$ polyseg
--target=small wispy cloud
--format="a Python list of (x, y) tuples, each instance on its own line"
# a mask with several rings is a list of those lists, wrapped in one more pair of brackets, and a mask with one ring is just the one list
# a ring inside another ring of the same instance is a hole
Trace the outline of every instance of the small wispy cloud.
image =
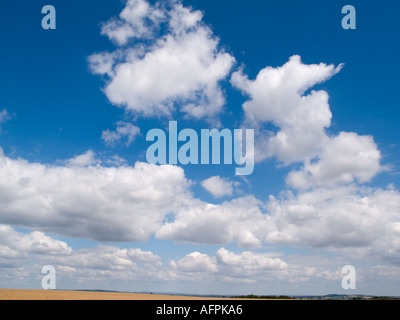
[(0, 134), (1, 132), (1, 124), (6, 122), (7, 121), (11, 119), (11, 117), (9, 113), (8, 113), (6, 109), (2, 109), (4, 110), (0, 111)]
[(118, 143), (124, 141), (126, 146), (129, 146), (134, 140), (136, 136), (140, 134), (140, 128), (130, 123), (119, 121), (117, 123), (117, 127), (115, 131), (112, 131), (108, 129), (102, 132), (102, 138), (105, 143), (109, 146), (114, 146)]

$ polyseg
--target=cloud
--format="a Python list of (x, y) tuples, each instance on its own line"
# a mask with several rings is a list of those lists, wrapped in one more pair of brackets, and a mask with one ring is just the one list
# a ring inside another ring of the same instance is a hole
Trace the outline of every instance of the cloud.
[(103, 161), (102, 163), (107, 165), (117, 167), (122, 166), (126, 166), (128, 165), (128, 161), (125, 159), (117, 155), (112, 155)]
[(118, 52), (109, 53), (107, 52), (103, 52), (99, 53), (93, 54), (92, 55), (88, 57), (88, 61), (90, 69), (90, 71), (94, 74), (104, 75), (105, 74), (110, 75), (111, 77), (114, 64), (118, 56)]
[(103, 24), (102, 27), (101, 33), (107, 35), (109, 39), (114, 41), (119, 45), (125, 45), (129, 39), (135, 38), (138, 39), (144, 38), (145, 39), (152, 37), (160, 22), (165, 19), (164, 13), (158, 2), (153, 6), (144, 0), (128, 0), (125, 7), (120, 14), (119, 18), (113, 19)]
[[(196, 251), (189, 253), (166, 264), (161, 263), (163, 258), (151, 252), (136, 248), (122, 248), (104, 245), (74, 250), (66, 242), (55, 239), (38, 231), (27, 233), (19, 232), (7, 225), (0, 225), (0, 284), (4, 287), (28, 287), (37, 288), (42, 279), (40, 272), (42, 266), (50, 264), (56, 268), (57, 276), (57, 288), (116, 288), (119, 284), (131, 291), (133, 286), (138, 289), (138, 282), (146, 283), (143, 290), (159, 286), (157, 280), (168, 281), (169, 285), (175, 285), (183, 280), (201, 283), (211, 282), (226, 289), (229, 283), (248, 283), (259, 284), (261, 287), (253, 286), (250, 293), (265, 293), (265, 285), (275, 289), (267, 292), (279, 294), (281, 290), (303, 293), (312, 287), (315, 293), (322, 288), (321, 295), (325, 292), (327, 286), (339, 285), (342, 278), (340, 267), (351, 261), (355, 261), (358, 257), (350, 257), (315, 255), (283, 255), (277, 252), (254, 252), (250, 251), (236, 252), (222, 248), (218, 249), (214, 256)], [(381, 286), (385, 283), (392, 283), (394, 287), (398, 286), (398, 277), (399, 267), (395, 265), (386, 266), (373, 264), (369, 267), (359, 267), (356, 263), (357, 277), (357, 287), (367, 291), (377, 285)]]
[(234, 183), (228, 179), (221, 178), (220, 176), (214, 176), (202, 181), (201, 185), (216, 198), (219, 198), (225, 196), (232, 196), (233, 192), (233, 185)]
[(133, 272), (142, 269), (154, 270), (158, 268), (162, 265), (160, 257), (148, 251), (143, 251), (140, 249), (121, 249), (117, 247), (100, 245), (100, 246), (93, 248), (80, 249), (73, 252), (68, 256), (63, 256), (53, 259), (53, 263), (54, 263), (62, 267), (67, 267), (74, 270), (81, 269), (88, 269), (105, 271), (110, 274), (114, 272), (128, 271)]
[(145, 241), (153, 235), (160, 239), (170, 239), (195, 243), (212, 243), (216, 244), (236, 242), (241, 246), (261, 246), (265, 219), (259, 207), (259, 201), (252, 197), (239, 198), (219, 205), (209, 204), (193, 197), (190, 191), (190, 182), (186, 179), (183, 169), (176, 166), (167, 165), (159, 166), (138, 162), (132, 167), (120, 162), (111, 167), (109, 161), (102, 161), (97, 158), (94, 152), (90, 151), (65, 161), (65, 165), (46, 165), (38, 163), (32, 163), (22, 159), (12, 159), (0, 153), (0, 222), (73, 237), (89, 238), (100, 241)]
[(171, 260), (171, 264), (174, 268), (178, 268), (182, 271), (187, 272), (217, 272), (218, 270), (216, 263), (216, 258), (210, 257), (206, 254), (202, 254), (199, 252), (192, 252), (176, 262), (173, 260)]
[(189, 181), (185, 178), (183, 170), (175, 166), (158, 166), (137, 162), (134, 167), (127, 166), (105, 167), (95, 160), (93, 152), (89, 152), (68, 161), (66, 166), (45, 165), (37, 163), (31, 163), (22, 159), (12, 159), (0, 154), (0, 223), (12, 224), (68, 236), (90, 238), (100, 241), (130, 241), (145, 240), (158, 230), (167, 214), (179, 209), (183, 201), (192, 197), (188, 193)]
[(13, 283), (17, 285), (21, 279), (24, 286), (31, 285), (35, 288), (41, 283), (40, 271), (43, 265), (51, 264), (56, 268), (57, 276), (57, 288), (103, 288), (103, 284), (114, 285), (118, 283), (125, 283), (127, 288), (137, 287), (137, 281), (158, 280), (178, 281), (182, 280), (195, 281), (212, 281), (222, 283), (232, 282), (236, 283), (263, 282), (268, 281), (291, 282), (304, 281), (304, 274), (311, 278), (327, 272), (315, 265), (315, 259), (307, 260), (305, 268), (301, 267), (302, 261), (298, 260), (289, 265), (274, 253), (270, 252), (258, 253), (247, 251), (235, 253), (224, 248), (219, 248), (214, 256), (198, 252), (192, 252), (165, 265), (161, 262), (163, 258), (150, 251), (146, 251), (136, 248), (130, 248), (124, 249), (113, 246), (100, 245), (95, 247), (74, 250), (66, 242), (55, 239), (38, 231), (27, 233), (19, 232), (7, 225), (0, 225), (0, 285), (7, 287)]
[(6, 225), (0, 225), (0, 255), (1, 259), (7, 258), (12, 259), (19, 258), (23, 258), (29, 255), (43, 254), (54, 255), (67, 255), (73, 251), (65, 242), (53, 239), (41, 232), (35, 231), (27, 234), (23, 234), (16, 231), (10, 226)]
[[(347, 132), (342, 132), (335, 136), (328, 136), (326, 129), (330, 127), (332, 115), (328, 101), (329, 97), (326, 91), (321, 90), (317, 91), (311, 90), (315, 85), (326, 81), (341, 70), (342, 65), (336, 66), (322, 63), (309, 65), (303, 64), (300, 57), (296, 55), (291, 57), (287, 63), (278, 68), (268, 67), (261, 70), (255, 80), (251, 80), (240, 70), (233, 73), (231, 79), (231, 83), (250, 98), (243, 104), (245, 115), (244, 124), (252, 124), (256, 129), (256, 136), (255, 157), (257, 161), (272, 157), (285, 164), (304, 162), (303, 169), (291, 172), (286, 180), (289, 185), (297, 189), (308, 188), (316, 186), (327, 186), (339, 183), (350, 183), (356, 180), (361, 183), (369, 181), (378, 173), (384, 169), (380, 163), (380, 153), (371, 136), (360, 136), (355, 133)], [(275, 127), (275, 129), (266, 129), (265, 124)]]
[[(127, 5), (120, 15), (120, 19), (113, 19), (103, 26), (103, 32), (120, 45), (127, 45), (118, 49), (113, 53), (97, 53), (88, 58), (93, 73), (106, 73), (109, 77), (104, 90), (108, 98), (113, 104), (124, 107), (126, 111), (149, 117), (164, 115), (170, 115), (177, 107), (188, 116), (198, 119), (203, 118), (212, 118), (222, 111), (225, 99), (219, 83), (227, 77), (235, 60), (231, 55), (219, 48), (219, 42), (210, 29), (202, 21), (202, 13), (185, 7), (178, 1), (172, 1), (169, 6), (162, 6), (157, 3), (153, 6), (149, 5), (146, 1), (128, 1)], [(157, 35), (154, 31), (159, 29), (162, 23), (165, 34)], [(127, 44), (130, 38), (137, 39), (134, 43)]]
[[(41, 232), (36, 231), (26, 234), (18, 232), (8, 225), (0, 225), (0, 275), (6, 273), (7, 277), (1, 277), (3, 281), (7, 278), (18, 278), (19, 274), (23, 273), (33, 280), (37, 279), (37, 274), (43, 265), (51, 264), (56, 268), (58, 279), (68, 280), (76, 286), (80, 282), (95, 282), (99, 284), (110, 279), (127, 281), (157, 278), (162, 266), (161, 258), (149, 251), (144, 251), (140, 249), (123, 249), (113, 246), (100, 245), (96, 247), (74, 250), (63, 241), (56, 240)], [(25, 284), (31, 281), (26, 279)]]
[(380, 164), (381, 155), (376, 145), (371, 136), (360, 136), (354, 133), (342, 132), (337, 136), (329, 139), (322, 149), (316, 161), (306, 161), (303, 168), (300, 170), (290, 172), (286, 180), (289, 185), (297, 189), (301, 189), (313, 187), (330, 186), (341, 184), (348, 184), (356, 181), (363, 183), (370, 181), (375, 176), (384, 169)]
[(317, 188), (294, 195), (290, 193), (279, 199), (271, 196), (268, 205), (268, 229), (265, 241), (272, 243), (317, 248), (324, 248), (338, 252), (344, 255), (365, 257), (389, 261), (396, 264), (400, 263), (400, 243), (398, 239), (400, 214), (400, 195), (398, 191), (391, 189), (376, 189), (360, 188), (353, 184), (348, 186), (338, 186), (331, 189)]
[[(132, 167), (126, 165), (106, 167), (91, 150), (84, 154), (67, 161), (65, 166), (46, 165), (0, 155), (0, 223), (14, 225), (67, 236), (89, 238), (100, 241), (144, 241), (155, 235), (156, 239), (201, 244), (223, 244), (236, 243), (242, 247), (261, 247), (265, 244), (280, 244), (314, 248), (323, 248), (346, 255), (356, 253), (361, 257), (372, 257), (400, 265), (399, 214), (400, 193), (393, 188), (381, 189), (365, 188), (355, 183), (353, 179), (342, 181), (341, 175), (333, 175), (334, 179), (330, 180), (324, 175), (309, 176), (311, 187), (295, 192), (285, 190), (279, 198), (272, 196), (263, 202), (252, 196), (238, 198), (216, 205), (194, 198), (190, 191), (190, 184), (180, 167), (167, 165), (159, 166), (138, 162)], [(373, 148), (370, 138), (354, 135), (339, 136), (360, 141), (360, 148), (354, 147), (355, 154), (370, 154), (363, 149)], [(350, 167), (355, 179), (364, 180), (371, 177), (363, 171), (364, 165), (360, 162), (360, 171), (355, 171)], [(1, 250), (11, 256), (16, 248), (8, 246)], [(36, 235), (42, 244), (43, 234), (32, 234), (30, 240)], [(365, 168), (377, 162), (366, 160)], [(329, 187), (324, 178), (331, 182)]]
[[(256, 279), (265, 278), (266, 274), (273, 272), (280, 272), (288, 269), (288, 264), (279, 258), (271, 257), (271, 253), (257, 253), (246, 251), (238, 254), (221, 247), (217, 252), (215, 256), (211, 256), (197, 252), (193, 252), (178, 260), (171, 260), (170, 264), (176, 272), (175, 277), (195, 281), (193, 280), (201, 281), (213, 279), (213, 280), (225, 282), (252, 282)], [(274, 279), (279, 274), (271, 275)]]
[[(283, 261), (279, 258), (271, 258), (268, 254), (262, 253), (256, 253), (248, 251), (243, 252), (240, 254), (236, 254), (225, 249), (222, 248), (218, 250), (216, 257), (219, 264), (232, 268), (234, 273), (241, 274), (245, 273), (250, 274), (262, 271), (268, 270), (285, 269), (288, 265)], [(240, 271), (234, 270), (236, 269)]]
[[(303, 64), (300, 57), (296, 55), (291, 57), (289, 62), (278, 68), (268, 67), (261, 70), (255, 80), (251, 80), (240, 70), (233, 73), (230, 82), (250, 98), (243, 105), (246, 119), (245, 124), (254, 126), (258, 133), (256, 140), (260, 145), (255, 147), (256, 155), (256, 160), (260, 161), (270, 157), (275, 157), (280, 161), (287, 163), (302, 161), (308, 158), (312, 158), (325, 143), (328, 138), (324, 130), (330, 126), (332, 116), (328, 102), (328, 93), (322, 90), (307, 92), (312, 87), (327, 80), (340, 71), (342, 66), (327, 65), (323, 63), (309, 65)], [(276, 127), (276, 132), (264, 129), (265, 123), (269, 123)]]
[(400, 264), (400, 243), (398, 239), (399, 232), (400, 193), (392, 188), (382, 189), (365, 188), (354, 184), (334, 185), (330, 188), (316, 187), (298, 192), (284, 191), (279, 198), (271, 195), (268, 200), (262, 202), (251, 196), (226, 201), (219, 205), (206, 204), (202, 202), (194, 203), (179, 210), (170, 221), (163, 224), (156, 233), (157, 239), (168, 239), (199, 244), (226, 244), (234, 242), (243, 247), (261, 247), (266, 244), (286, 245), (307, 248), (318, 248), (337, 253), (344, 257), (353, 258), (374, 259), (380, 261), (389, 261), (394, 264)]
[(248, 196), (223, 203), (219, 205), (208, 204), (200, 201), (184, 207), (175, 214), (173, 221), (163, 224), (156, 234), (156, 237), (160, 239), (172, 239), (180, 241), (201, 244), (225, 244), (233, 242), (237, 242), (240, 246), (249, 247), (257, 247), (261, 246), (264, 233), (266, 220), (258, 206), (260, 202), (252, 196)]
[(127, 123), (122, 121), (118, 121), (120, 122), (117, 122), (117, 127), (115, 131), (111, 131), (108, 129), (102, 132), (102, 138), (105, 143), (110, 146), (112, 146), (119, 142), (123, 141), (121, 140), (126, 140), (124, 145), (128, 146), (133, 142), (136, 137), (136, 136), (140, 134), (140, 128), (139, 128), (135, 126), (131, 123)]
[[(71, 281), (76, 286), (79, 282), (101, 283), (110, 279), (128, 281), (151, 279), (178, 280), (176, 279), (199, 280), (212, 276), (219, 281), (230, 281), (234, 278), (244, 281), (248, 278), (253, 278), (266, 272), (287, 269), (287, 263), (269, 253), (255, 253), (246, 251), (238, 254), (222, 248), (218, 250), (215, 256), (211, 256), (198, 252), (192, 252), (177, 260), (171, 260), (169, 266), (163, 266), (161, 257), (149, 251), (144, 251), (137, 248), (122, 249), (115, 246), (100, 245), (92, 248), (74, 250), (64, 241), (56, 240), (41, 232), (35, 231), (25, 234), (18, 232), (8, 225), (0, 225), (0, 274), (8, 270), (8, 278), (17, 277), (17, 272), (34, 273), (41, 269), (41, 265), (51, 264), (56, 268), (58, 278)], [(12, 266), (13, 272), (8, 269)]]
[(96, 158), (95, 153), (91, 150), (89, 150), (83, 154), (75, 156), (76, 157), (66, 160), (67, 165), (70, 166), (84, 167), (87, 166), (95, 166), (101, 163), (101, 161), (97, 159)]
[(6, 122), (7, 121), (11, 119), (10, 115), (9, 114), (6, 109), (2, 109), (4, 110), (0, 111), (0, 134), (1, 132), (1, 124)]
[(10, 119), (10, 116), (6, 109), (3, 109), (0, 113), (0, 123), (2, 123)]
[[(299, 56), (293, 56), (285, 65), (276, 68), (268, 67), (260, 71), (255, 80), (250, 80), (240, 70), (232, 74), (231, 83), (250, 98), (243, 104), (245, 115), (244, 124), (253, 124), (257, 131), (256, 148), (258, 161), (275, 156), (282, 164), (303, 163), (301, 168), (290, 171), (286, 178), (287, 185), (296, 191), (282, 191), (279, 199), (271, 195), (266, 204), (265, 215), (259, 224), (265, 226), (263, 242), (315, 248), (323, 248), (337, 252), (347, 256), (351, 253), (360, 257), (374, 256), (374, 258), (398, 263), (397, 221), (399, 220), (398, 191), (391, 188), (385, 189), (366, 188), (361, 185), (369, 182), (379, 173), (386, 169), (380, 162), (381, 154), (372, 136), (361, 136), (353, 132), (341, 132), (336, 135), (328, 135), (325, 130), (330, 127), (332, 116), (329, 105), (327, 92), (311, 90), (316, 84), (326, 81), (340, 70), (342, 66), (319, 64), (307, 65), (302, 63)], [(263, 233), (257, 232), (258, 240)]]

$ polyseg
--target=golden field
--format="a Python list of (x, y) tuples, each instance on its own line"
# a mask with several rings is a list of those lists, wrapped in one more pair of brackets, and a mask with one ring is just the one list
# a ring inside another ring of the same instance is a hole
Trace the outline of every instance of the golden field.
[(172, 295), (146, 294), (131, 293), (111, 292), (77, 291), (46, 290), (32, 290), (10, 289), (0, 289), (0, 300), (218, 300), (217, 298), (203, 297), (178, 296)]

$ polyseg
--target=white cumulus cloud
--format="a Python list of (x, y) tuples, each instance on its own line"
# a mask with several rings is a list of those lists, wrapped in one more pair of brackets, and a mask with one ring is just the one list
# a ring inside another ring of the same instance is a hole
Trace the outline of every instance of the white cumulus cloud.
[(176, 262), (172, 259), (171, 264), (174, 268), (178, 268), (185, 272), (217, 272), (218, 270), (216, 263), (216, 259), (205, 254), (201, 254), (200, 252), (192, 252)]
[(219, 177), (221, 176), (213, 176), (201, 182), (202, 187), (212, 194), (215, 198), (219, 198), (225, 196), (232, 196), (233, 192), (233, 188), (234, 182), (230, 181), (231, 180), (224, 178)]
[(376, 144), (371, 136), (360, 136), (354, 133), (342, 132), (339, 135), (328, 140), (315, 161), (305, 161), (304, 167), (301, 170), (293, 171), (288, 175), (287, 180), (288, 184), (297, 189), (303, 189), (318, 186), (318, 187), (325, 186), (326, 187), (338, 184), (347, 184), (356, 181), (363, 183), (370, 181), (375, 176), (383, 169), (380, 163), (381, 156)]
[(117, 280), (130, 281), (148, 279), (154, 279), (162, 276), (162, 265), (161, 258), (151, 252), (135, 248), (123, 249), (113, 246), (100, 245), (96, 247), (73, 250), (66, 242), (57, 240), (39, 231), (34, 231), (26, 234), (19, 232), (7, 225), (0, 225), (0, 283), (4, 285), (7, 280), (23, 277), (25, 285), (33, 281), (40, 285), (40, 281), (37, 276), (43, 266), (50, 264), (55, 267), (57, 274), (57, 282), (69, 281), (74, 289), (78, 288), (80, 282), (94, 283), (98, 286), (103, 283), (110, 280)]
[(257, 247), (262, 245), (262, 240), (264, 236), (266, 228), (265, 223), (265, 217), (258, 206), (260, 202), (252, 196), (247, 196), (217, 205), (209, 204), (202, 202), (193, 203), (189, 206), (185, 206), (175, 214), (173, 222), (164, 223), (155, 235), (160, 239), (173, 239), (187, 242), (207, 244), (225, 244), (233, 242), (237, 242), (240, 246), (249, 247)]
[(10, 159), (0, 152), (0, 222), (10, 224), (24, 226), (30, 228), (35, 227), (41, 231), (85, 238), (91, 238), (102, 241), (106, 240), (125, 241), (145, 240), (159, 229), (166, 214), (177, 210), (188, 196), (188, 183), (181, 168), (174, 166), (158, 166), (137, 162), (134, 167), (124, 166), (105, 167), (96, 160), (92, 151), (68, 161), (66, 166), (47, 165), (29, 162), (22, 159)]
[[(268, 157), (274, 156), (280, 161), (287, 163), (301, 161), (315, 155), (324, 144), (327, 138), (325, 131), (330, 125), (332, 116), (329, 106), (327, 92), (322, 90), (305, 93), (312, 87), (327, 80), (340, 71), (341, 66), (328, 65), (323, 63), (309, 65), (303, 64), (299, 56), (292, 56), (288, 62), (282, 66), (277, 68), (267, 67), (261, 70), (255, 80), (250, 80), (241, 70), (233, 73), (231, 79), (232, 84), (250, 98), (243, 105), (246, 119), (245, 124), (254, 126), (258, 133), (256, 148), (256, 160), (260, 161)], [(276, 132), (266, 131), (262, 128), (265, 123), (270, 123), (278, 128)]]
[(10, 226), (6, 225), (0, 225), (0, 258), (22, 258), (29, 254), (65, 255), (71, 254), (72, 250), (65, 242), (53, 239), (41, 232), (35, 231), (30, 233), (24, 234), (18, 232)]
[(176, 261), (172, 260), (170, 264), (176, 271), (176, 277), (191, 280), (210, 280), (210, 278), (214, 280), (226, 282), (253, 282), (257, 279), (262, 279), (267, 277), (278, 278), (282, 272), (287, 271), (288, 264), (280, 258), (276, 257), (272, 257), (270, 253), (258, 253), (246, 251), (239, 253), (235, 253), (224, 248), (220, 248), (213, 257), (199, 252), (193, 252)]
[[(128, 1), (125, 8), (117, 19), (113, 19), (103, 26), (102, 32), (121, 45), (127, 45), (111, 53), (97, 53), (88, 58), (93, 73), (105, 73), (111, 78), (107, 81), (104, 91), (111, 103), (124, 107), (127, 111), (150, 117), (171, 114), (178, 104), (180, 110), (190, 117), (197, 118), (212, 118), (222, 111), (225, 101), (219, 82), (227, 77), (235, 60), (232, 56), (219, 47), (219, 40), (202, 21), (202, 13), (183, 6), (179, 1), (173, 1), (168, 5), (161, 5), (157, 2), (154, 7), (144, 0), (138, 1)], [(158, 34), (161, 24), (166, 30), (165, 34)], [(136, 39), (134, 43), (129, 43), (128, 39)]]
[(271, 196), (268, 205), (268, 218), (266, 238), (267, 242), (318, 248), (324, 248), (350, 256), (367, 257), (399, 263), (400, 259), (399, 225), (400, 215), (400, 193), (393, 189), (378, 189), (360, 188), (353, 184), (348, 186), (338, 186), (332, 189), (322, 188), (317, 188), (294, 195), (289, 193), (284, 197), (278, 199)]

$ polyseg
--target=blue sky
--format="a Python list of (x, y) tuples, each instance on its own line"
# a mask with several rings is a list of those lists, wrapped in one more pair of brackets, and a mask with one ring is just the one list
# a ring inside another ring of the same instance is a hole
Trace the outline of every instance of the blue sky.
[[(5, 0), (1, 11), (0, 143), (3, 153), (0, 158), (0, 286), (7, 288), (40, 288), (42, 265), (55, 265), (57, 272), (57, 288), (232, 294), (305, 294), (354, 293), (399, 295), (400, 253), (399, 130), (396, 122), (399, 117), (397, 88), (399, 45), (396, 37), (399, 29), (396, 13), (399, 5), (385, 0), (377, 4), (373, 1), (224, 1), (116, 1), (27, 1), (17, 2)], [(246, 128), (255, 130), (255, 169), (250, 176), (234, 176), (234, 165), (198, 165), (152, 166), (146, 162), (146, 133), (153, 128), (166, 129), (171, 120), (178, 121), (178, 129)], [(341, 266), (353, 264), (357, 271), (357, 289), (350, 292), (341, 288)], [(343, 30), (341, 8), (347, 4), (356, 7), (357, 30)], [(52, 4), (56, 10), (56, 30), (45, 30), (41, 28), (42, 6)]]

